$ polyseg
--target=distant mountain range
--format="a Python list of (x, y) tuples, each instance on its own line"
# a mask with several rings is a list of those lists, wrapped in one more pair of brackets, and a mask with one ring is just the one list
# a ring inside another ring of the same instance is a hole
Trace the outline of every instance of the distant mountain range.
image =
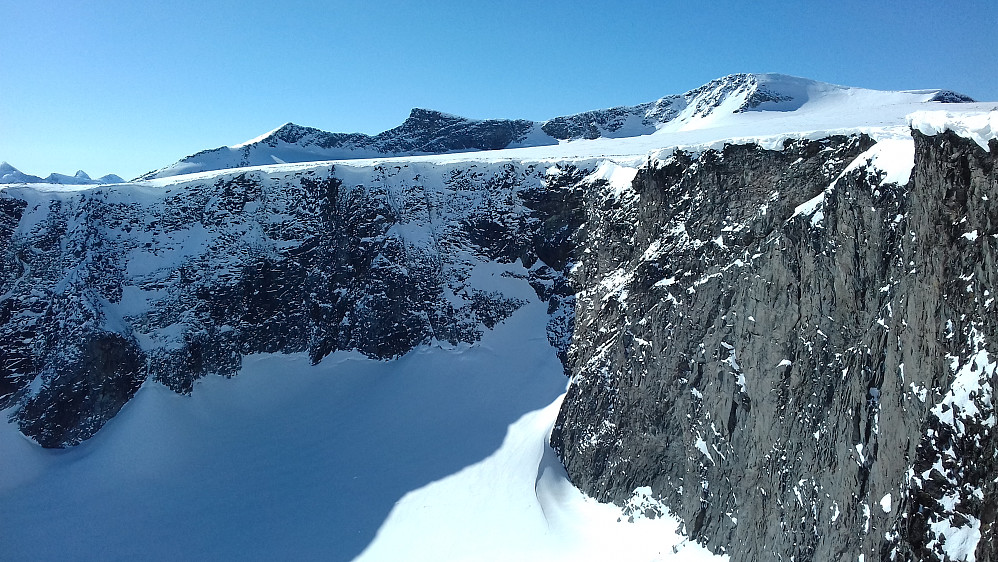
[[(967, 96), (947, 90), (928, 90), (885, 92), (840, 86), (781, 74), (733, 74), (715, 80), (683, 94), (671, 95), (643, 104), (590, 111), (540, 122), (518, 119), (475, 120), (426, 109), (415, 108), (401, 125), (373, 136), (359, 133), (334, 133), (289, 123), (245, 143), (201, 151), (163, 168), (148, 173), (136, 179), (145, 180), (215, 170), (274, 164), (347, 159), (406, 156), (544, 146), (582, 139), (634, 137), (653, 133), (668, 125), (676, 130), (711, 126), (711, 120), (733, 114), (758, 111), (793, 112), (817, 98), (860, 93), (867, 104), (890, 101), (959, 103), (975, 101)], [(860, 100), (849, 100), (849, 105), (854, 108)]]
[(0, 184), (27, 183), (45, 183), (69, 185), (92, 185), (125, 183), (124, 179), (114, 174), (109, 174), (96, 179), (91, 178), (85, 171), (79, 170), (73, 176), (56, 173), (52, 173), (44, 178), (35, 175), (25, 174), (6, 162), (0, 162)]

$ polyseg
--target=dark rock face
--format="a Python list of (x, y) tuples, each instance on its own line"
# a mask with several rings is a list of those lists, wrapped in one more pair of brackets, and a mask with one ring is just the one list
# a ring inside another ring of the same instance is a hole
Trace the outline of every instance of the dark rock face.
[[(57, 447), (76, 443), (93, 435), (131, 399), (146, 378), (146, 369), (141, 352), (133, 341), (127, 340), (118, 334), (104, 332), (85, 335), (80, 345), (71, 350), (76, 356), (69, 361), (53, 366), (54, 371), (45, 390), (25, 401), (19, 413), (22, 432), (33, 437), (42, 446)], [(64, 354), (60, 359), (64, 361), (69, 357)]]
[(571, 333), (572, 290), (565, 280), (572, 251), (569, 236), (582, 220), (580, 182), (587, 172), (574, 166), (546, 169), (528, 165), (466, 163), (452, 166), (422, 165), (377, 166), (349, 171), (342, 180), (332, 168), (289, 174), (238, 173), (157, 191), (131, 186), (60, 194), (13, 188), (0, 193), (0, 334), (5, 343), (0, 350), (0, 408), (14, 407), (12, 418), (25, 434), (47, 447), (65, 447), (89, 438), (128, 401), (145, 379), (158, 380), (180, 393), (191, 393), (195, 380), (207, 374), (233, 375), (247, 353), (306, 351), (315, 363), (335, 350), (353, 349), (381, 360), (400, 356), (421, 344), (451, 345), (473, 341), (524, 303), (497, 290), (480, 289), (469, 281), (482, 264), (506, 263), (547, 301), (552, 315), (550, 338), (564, 356)]
[(425, 109), (415, 108), (401, 125), (373, 136), (356, 133), (331, 133), (310, 127), (305, 127), (289, 123), (277, 130), (263, 142), (275, 148), (279, 142), (290, 144), (313, 144), (324, 149), (339, 147), (365, 147), (383, 154), (412, 154), (475, 150), (491, 150), (503, 148), (523, 138), (533, 128), (533, 122), (524, 120), (473, 120)]
[(691, 537), (738, 560), (836, 560), (864, 555), (867, 560), (960, 560), (981, 536), (976, 560), (995, 560), (996, 457), (994, 405), (996, 325), (994, 317), (997, 141), (989, 154), (971, 141), (950, 134), (928, 137), (915, 133), (916, 165), (908, 186), (888, 185), (873, 168), (859, 166), (841, 173), (871, 142), (863, 137), (791, 143), (780, 153), (733, 146), (695, 158), (684, 154), (640, 172), (629, 195), (587, 199), (588, 218), (579, 245), (587, 249), (577, 273), (576, 329), (567, 367), (575, 375), (551, 439), (575, 484), (600, 500), (624, 503), (639, 486), (649, 486), (683, 521)]
[[(637, 131), (641, 134), (653, 133), (656, 125), (673, 120), (686, 105), (685, 97), (677, 95), (663, 98), (657, 101), (628, 107), (619, 107), (602, 110), (590, 111), (575, 115), (555, 118), (544, 122), (541, 128), (543, 132), (556, 139), (563, 140), (610, 138), (632, 135)], [(630, 122), (631, 128), (626, 127)]]
[(412, 110), (409, 116), (402, 125), (376, 136), (375, 141), (380, 151), (387, 153), (439, 153), (455, 151), (480, 150), (494, 150), (504, 148), (523, 139), (533, 128), (534, 123), (526, 120), (472, 120), (435, 111), (417, 108)]

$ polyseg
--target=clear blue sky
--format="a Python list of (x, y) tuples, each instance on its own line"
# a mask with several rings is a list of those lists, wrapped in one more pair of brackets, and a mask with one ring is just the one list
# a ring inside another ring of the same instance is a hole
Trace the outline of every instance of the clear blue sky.
[(487, 2), (266, 1), (0, 0), (0, 159), (36, 176), (84, 169), (94, 177), (113, 172), (128, 178), (173, 162), (198, 150), (242, 142), (289, 121), (333, 131), (376, 133), (399, 124), (413, 107), (426, 107), (475, 118), (547, 118), (596, 108), (644, 102), (694, 87), (733, 72), (781, 72), (839, 84), (882, 89), (951, 88), (981, 100), (998, 100), (998, 1), (900, 1), (570, 2), (523, 1)]

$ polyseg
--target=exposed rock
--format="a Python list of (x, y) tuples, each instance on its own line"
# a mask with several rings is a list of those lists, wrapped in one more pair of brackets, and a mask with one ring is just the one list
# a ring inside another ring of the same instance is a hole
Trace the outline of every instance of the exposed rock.
[(291, 174), (236, 173), (156, 191), (130, 186), (64, 193), (12, 187), (0, 193), (0, 325), (0, 408), (14, 407), (12, 415), (24, 433), (47, 447), (65, 447), (89, 438), (129, 400), (144, 379), (158, 380), (180, 393), (190, 393), (196, 380), (208, 374), (233, 375), (246, 354), (266, 352), (307, 352), (315, 363), (335, 350), (351, 349), (379, 359), (399, 357), (418, 345), (471, 343), (522, 305), (521, 300), (471, 282), (475, 275), (522, 274), (548, 303), (552, 318), (549, 337), (564, 356), (571, 333), (572, 290), (565, 281), (572, 251), (569, 237), (582, 220), (580, 180), (587, 172), (572, 165), (457, 164), (448, 166), (429, 164), (353, 168), (340, 177), (332, 167)]
[[(865, 102), (849, 102), (853, 107), (885, 94), (884, 104), (897, 104), (897, 92), (880, 92), (849, 88), (781, 74), (731, 74), (681, 94), (667, 95), (657, 100), (636, 105), (593, 110), (538, 122), (520, 119), (469, 119), (432, 110), (416, 108), (402, 124), (373, 136), (359, 133), (334, 133), (288, 123), (261, 137), (245, 143), (198, 152), (171, 165), (145, 174), (138, 179), (151, 179), (207, 171), (285, 163), (432, 154), (462, 151), (477, 151), (554, 145), (566, 140), (631, 137), (647, 135), (667, 126), (680, 129), (694, 121), (753, 111), (794, 111), (816, 96), (848, 91), (872, 93), (873, 97), (864, 95)], [(946, 89), (903, 92), (910, 101), (958, 103), (974, 100)], [(883, 109), (874, 106), (866, 108), (874, 114)]]

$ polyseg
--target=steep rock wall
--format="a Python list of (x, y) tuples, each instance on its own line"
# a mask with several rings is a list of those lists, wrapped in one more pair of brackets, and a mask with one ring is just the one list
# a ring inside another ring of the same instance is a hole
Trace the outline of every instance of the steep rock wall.
[(683, 520), (691, 537), (738, 560), (940, 559), (961, 559), (976, 548), (978, 560), (994, 560), (995, 460), (993, 391), (995, 383), (994, 259), (998, 189), (994, 166), (998, 145), (988, 153), (970, 141), (948, 133), (929, 138), (915, 132), (915, 166), (908, 185), (890, 184), (877, 168), (868, 138), (790, 144), (782, 153), (733, 146), (695, 158), (682, 154), (642, 171), (625, 194), (586, 202), (591, 211), (579, 245), (585, 249), (578, 272), (577, 327), (568, 360), (573, 380), (551, 439), (575, 484), (596, 498), (624, 503), (638, 487), (647, 486)]

